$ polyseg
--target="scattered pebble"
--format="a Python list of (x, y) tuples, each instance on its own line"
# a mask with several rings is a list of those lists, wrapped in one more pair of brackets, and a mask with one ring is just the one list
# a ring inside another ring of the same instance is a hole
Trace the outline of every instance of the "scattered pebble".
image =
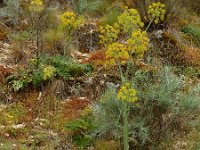
[(12, 125), (12, 128), (16, 129), (20, 129), (25, 127), (25, 124), (23, 123), (24, 124)]

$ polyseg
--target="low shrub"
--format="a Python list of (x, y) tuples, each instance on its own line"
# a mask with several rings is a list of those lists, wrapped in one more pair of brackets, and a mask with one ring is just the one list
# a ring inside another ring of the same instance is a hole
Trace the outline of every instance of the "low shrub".
[(200, 52), (198, 48), (188, 47), (186, 49), (178, 54), (177, 57), (180, 63), (180, 65), (188, 67), (193, 67), (199, 69), (200, 67)]
[(177, 73), (179, 75), (183, 75), (189, 77), (199, 77), (200, 76), (200, 72), (198, 71), (199, 70), (191, 67), (177, 67), (175, 68), (174, 69), (175, 73)]
[(7, 80), (9, 84), (15, 90), (13, 91), (18, 91), (24, 89), (29, 85), (31, 84), (35, 87), (42, 85), (42, 83), (48, 82), (49, 81), (56, 77), (59, 77), (65, 79), (63, 80), (68, 80), (73, 77), (78, 77), (83, 75), (91, 71), (92, 70), (90, 65), (81, 64), (73, 62), (70, 58), (67, 58), (60, 55), (54, 56), (43, 55), (38, 61), (35, 59), (31, 59), (29, 65), (25, 68), (18, 68), (18, 70), (7, 78)]
[[(93, 123), (96, 127), (93, 133), (94, 136), (98, 139), (102, 139), (113, 140), (111, 139), (118, 140), (122, 140), (123, 136), (123, 124), (122, 119), (120, 114), (122, 113), (122, 102), (117, 100), (117, 89), (113, 87), (109, 87), (105, 92), (97, 103), (93, 105), (93, 112), (94, 118)], [(129, 142), (133, 142), (140, 141), (141, 143), (145, 143), (149, 140), (148, 129), (144, 126), (144, 122), (141, 118), (135, 117), (131, 117), (129, 114)], [(128, 107), (132, 110), (137, 109), (132, 104)]]
[(82, 116), (78, 119), (70, 121), (67, 121), (65, 124), (65, 128), (66, 130), (71, 132), (71, 137), (74, 143), (81, 149), (83, 149), (90, 145), (93, 141), (94, 140), (92, 136), (91, 137), (91, 133), (95, 128), (95, 127), (92, 123), (93, 116), (91, 116), (90, 111), (90, 109), (86, 107), (82, 112)]
[[(179, 130), (181, 132), (182, 127), (188, 122), (184, 122), (181, 118), (187, 118), (189, 119), (191, 115), (198, 114), (199, 112), (200, 102), (199, 104), (200, 85), (188, 85), (183, 78), (181, 78), (172, 73), (170, 68), (166, 67), (156, 73), (148, 72), (143, 72), (142, 70), (138, 70), (135, 75), (133, 80), (133, 84), (136, 90), (139, 101), (136, 106), (132, 105), (129, 106), (130, 111), (129, 116), (129, 142), (130, 148), (135, 148), (138, 146), (141, 148), (145, 148), (146, 144), (152, 144), (161, 140), (166, 137), (170, 137)], [(121, 102), (117, 100), (117, 91), (116, 87), (109, 87), (105, 92), (100, 99), (100, 100), (93, 105), (93, 112), (94, 118), (93, 123), (96, 127), (94, 134), (97, 138), (104, 138), (109, 139), (121, 140), (123, 135), (122, 126), (122, 119), (120, 116), (122, 108)]]
[(190, 26), (185, 26), (182, 28), (182, 32), (183, 32), (192, 36), (195, 38), (196, 38), (196, 41), (197, 39), (200, 43), (200, 27), (196, 26), (192, 26), (188, 25)]

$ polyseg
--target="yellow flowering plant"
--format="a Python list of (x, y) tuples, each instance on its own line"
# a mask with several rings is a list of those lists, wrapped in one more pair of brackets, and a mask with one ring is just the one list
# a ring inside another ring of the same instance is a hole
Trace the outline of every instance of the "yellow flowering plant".
[(116, 25), (115, 27), (108, 25), (104, 26), (106, 27), (100, 26), (99, 31), (100, 35), (99, 36), (100, 40), (100, 44), (105, 45), (111, 44), (112, 43), (116, 41), (118, 37), (118, 35), (120, 31), (120, 30), (116, 28)]
[(43, 73), (42, 71), (43, 75), (43, 80), (47, 80), (53, 78), (54, 77), (56, 72), (56, 68), (52, 66), (48, 66), (44, 68), (43, 69)]
[(127, 150), (129, 149), (128, 141), (129, 143), (128, 136), (128, 119), (129, 109), (129, 105), (128, 105), (129, 103), (134, 104), (138, 101), (138, 97), (136, 95), (137, 92), (136, 91), (134, 88), (132, 88), (131, 84), (129, 82), (125, 82), (120, 88), (117, 95), (117, 99), (123, 103), (122, 113), (124, 128), (123, 127), (124, 135), (124, 149)]
[(135, 9), (127, 9), (129, 10), (125, 10), (118, 18), (118, 22), (121, 28), (124, 33), (130, 33), (134, 30), (136, 30), (144, 26), (144, 24), (141, 20), (141, 18), (137, 10)]
[[(119, 35), (118, 31), (113, 31), (112, 30), (112, 27), (108, 26), (106, 31), (104, 28), (101, 28), (102, 31), (99, 33), (104, 34), (104, 36), (100, 36), (101, 42), (107, 43), (105, 42), (111, 43), (112, 44), (108, 45), (107, 49), (105, 53), (106, 59), (106, 63), (110, 65), (117, 65), (119, 73), (120, 73), (121, 81), (122, 86), (120, 88), (117, 94), (117, 99), (122, 102), (122, 112), (121, 110), (123, 120), (124, 146), (124, 150), (128, 150), (129, 148), (128, 141), (129, 143), (128, 136), (128, 122), (129, 106), (130, 104), (134, 104), (138, 101), (138, 97), (136, 95), (136, 90), (132, 87), (130, 83), (128, 82), (130, 77), (131, 71), (131, 65), (134, 65), (135, 59), (142, 58), (145, 52), (147, 51), (148, 47), (149, 39), (148, 39), (146, 31), (142, 31), (141, 28), (144, 24), (141, 20), (140, 16), (137, 10), (133, 9), (126, 9), (118, 18), (118, 25), (122, 28), (120, 28), (123, 32), (128, 34), (128, 38), (127, 41), (122, 44), (118, 42), (114, 41), (117, 39), (116, 35)], [(125, 64), (127, 64), (125, 71), (123, 67), (121, 66)], [(109, 35), (111, 31), (112, 31), (113, 34)], [(108, 34), (107, 38), (105, 35)], [(132, 75), (133, 77), (133, 72)], [(106, 37), (106, 41), (105, 38)]]
[(72, 43), (72, 35), (80, 26), (83, 22), (83, 20), (84, 20), (82, 16), (78, 17), (75, 13), (71, 11), (66, 11), (68, 12), (64, 12), (61, 16), (60, 14), (60, 23), (58, 27), (59, 32), (63, 33), (63, 41), (66, 41), (64, 45), (63, 54), (66, 56), (68, 54), (67, 50), (69, 49), (69, 45), (73, 44)]
[(131, 87), (131, 84), (127, 82), (128, 83), (126, 83), (122, 86), (120, 88), (118, 92), (118, 96), (117, 94), (118, 100), (126, 101), (132, 103), (134, 103), (138, 101), (138, 97), (136, 95), (136, 91), (135, 89)]
[(42, 0), (31, 0), (30, 5), (30, 10), (34, 12), (40, 12), (44, 9), (44, 5)]
[[(138, 99), (136, 95), (136, 91), (133, 87), (132, 89), (130, 83), (128, 83), (128, 76), (132, 62), (132, 61), (131, 57), (133, 53), (137, 55), (137, 57), (142, 57), (144, 53), (147, 49), (149, 40), (148, 40), (146, 32), (139, 30), (132, 32), (131, 36), (128, 40), (127, 43), (127, 47), (123, 44), (115, 42), (110, 45), (109, 44), (107, 51), (105, 52), (107, 63), (109, 63), (109, 65), (117, 64), (119, 71), (121, 79), (122, 85), (118, 92), (118, 100), (121, 100), (123, 106), (122, 113), (124, 128), (123, 127), (124, 133), (124, 149), (127, 150), (129, 149), (128, 142), (128, 113), (129, 115), (128, 103), (134, 103), (138, 101)], [(127, 67), (125, 73), (123, 72), (121, 64), (127, 63), (125, 62), (128, 62)]]
[(69, 33), (73, 33), (77, 28), (78, 30), (78, 28), (83, 21), (83, 18), (82, 17), (78, 17), (75, 13), (71, 11), (66, 11), (68, 12), (64, 12), (60, 17), (60, 23), (61, 21), (60, 28), (60, 29)]
[(84, 117), (90, 115), (92, 113), (92, 109), (90, 107), (86, 107), (83, 111), (82, 109), (81, 116)]
[(129, 54), (126, 47), (124, 46), (126, 45), (124, 45), (116, 42), (108, 46), (108, 49), (105, 54), (106, 54), (106, 56), (107, 64), (111, 65), (115, 65), (114, 64), (119, 62), (120, 64), (129, 59)]
[(131, 54), (135, 54), (133, 55), (137, 58), (142, 58), (144, 54), (145, 51), (147, 51), (149, 40), (147, 36), (147, 35), (146, 31), (138, 30), (133, 32), (132, 32), (131, 36), (127, 41), (128, 45), (128, 49)]
[(154, 2), (156, 3), (152, 3), (148, 8), (148, 12), (147, 10), (148, 17), (150, 21), (155, 23), (156, 24), (157, 24), (161, 21), (163, 21), (165, 16), (166, 10), (166, 5), (159, 2)]

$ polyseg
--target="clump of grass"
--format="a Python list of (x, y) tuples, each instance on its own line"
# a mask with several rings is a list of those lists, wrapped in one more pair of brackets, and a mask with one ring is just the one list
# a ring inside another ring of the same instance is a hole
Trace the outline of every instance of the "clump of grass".
[(189, 26), (185, 26), (182, 28), (182, 32), (183, 32), (192, 36), (195, 38), (196, 38), (196, 41), (197, 39), (200, 43), (200, 27), (196, 26), (195, 26), (187, 25)]
[(19, 104), (12, 105), (7, 108), (2, 111), (4, 112), (0, 112), (3, 114), (0, 117), (0, 124), (5, 125), (16, 124), (23, 123), (23, 120), (27, 112), (26, 107), (25, 109), (23, 105), (19, 103)]

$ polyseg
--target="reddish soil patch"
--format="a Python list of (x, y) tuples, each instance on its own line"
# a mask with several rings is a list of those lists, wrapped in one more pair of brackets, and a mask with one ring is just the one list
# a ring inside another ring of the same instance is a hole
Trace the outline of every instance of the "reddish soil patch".
[(8, 77), (11, 73), (11, 69), (2, 65), (0, 65), (0, 83), (4, 82), (6, 77)]
[(79, 117), (82, 110), (83, 110), (91, 103), (88, 99), (84, 98), (70, 98), (70, 99), (66, 101), (63, 105), (63, 106), (62, 110), (65, 117), (66, 118), (70, 119), (74, 119)]

